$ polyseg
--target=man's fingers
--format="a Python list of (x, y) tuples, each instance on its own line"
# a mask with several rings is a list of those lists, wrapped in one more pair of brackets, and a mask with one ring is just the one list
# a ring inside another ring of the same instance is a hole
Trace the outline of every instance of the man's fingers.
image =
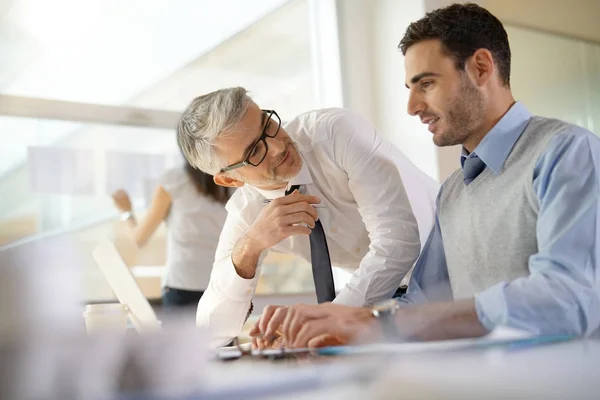
[(309, 235), (313, 231), (309, 228), (304, 226), (299, 225), (297, 226), (290, 226), (283, 229), (282, 232), (283, 233), (285, 238), (296, 235)]
[(297, 202), (299, 203), (294, 203), (280, 207), (278, 211), (281, 215), (288, 215), (300, 212), (305, 212), (311, 216), (315, 221), (318, 217), (317, 210), (307, 202)]
[(294, 318), (298, 311), (298, 309), (302, 306), (300, 305), (295, 305), (297, 306), (290, 307), (283, 322), (282, 321), (281, 330), (282, 334), (288, 343), (292, 343), (293, 339), (289, 337), (289, 329), (291, 322)]
[(294, 313), (284, 323), (283, 331), (290, 342), (294, 341), (296, 336), (301, 328), (304, 322), (311, 319), (315, 318), (319, 318), (323, 316), (317, 306), (303, 305), (299, 305)]
[(287, 314), (289, 309), (286, 307), (280, 307), (275, 311), (265, 329), (263, 332), (266, 337), (275, 337), (278, 329), (281, 325), (285, 318)]
[(316, 348), (332, 346), (337, 346), (347, 344), (336, 336), (327, 333), (318, 336), (308, 341), (307, 347), (312, 348)]
[(268, 344), (266, 340), (264, 338), (260, 338), (258, 339), (259, 347), (257, 347), (261, 350), (268, 348)]
[(287, 336), (292, 343), (298, 334), (303, 325), (310, 317), (304, 313), (302, 314), (297, 312), (293, 319), (291, 320), (287, 330)]
[(309, 226), (310, 228), (314, 228), (315, 224), (315, 219), (309, 214), (303, 211), (295, 213), (280, 217), (280, 220), (283, 225), (305, 224)]
[(260, 332), (259, 325), (260, 321), (260, 317), (259, 319), (252, 327), (249, 332), (249, 335), (253, 337), (258, 335)]
[(298, 333), (291, 344), (291, 348), (298, 348), (307, 347), (309, 341), (315, 338), (325, 334), (329, 334), (330, 332), (332, 322), (330, 318), (321, 318), (307, 321), (303, 324)]
[(300, 305), (292, 307), (294, 311), (288, 314), (282, 325), (282, 332), (288, 341), (293, 342), (296, 336), (305, 322), (311, 320), (325, 318), (332, 316), (336, 309), (329, 306), (328, 303), (317, 305)]
[(267, 305), (264, 309), (262, 314), (258, 322), (258, 329), (260, 331), (256, 334), (260, 333), (264, 334), (266, 332), (267, 328), (268, 325), (273, 315), (278, 309), (282, 308), (282, 306), (272, 305)]
[(309, 312), (308, 309), (310, 306), (300, 304), (295, 306), (291, 307), (284, 321), (283, 321), (281, 329), (284, 336), (289, 343), (292, 343), (295, 337), (296, 332), (300, 329), (301, 326), (298, 326), (301, 322), (306, 319), (305, 315)]

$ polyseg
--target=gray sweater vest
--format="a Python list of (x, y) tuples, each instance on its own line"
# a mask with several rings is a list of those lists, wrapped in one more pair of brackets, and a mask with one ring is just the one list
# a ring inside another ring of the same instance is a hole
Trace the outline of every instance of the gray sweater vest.
[(537, 252), (536, 224), (538, 213), (538, 198), (532, 187), (534, 166), (552, 138), (570, 125), (562, 121), (538, 117), (533, 117), (515, 144), (498, 175), (487, 168), (467, 187), (463, 182), (463, 169), (456, 170), (444, 184), (439, 203), (438, 213), (449, 277), (455, 299), (470, 297), (502, 281), (510, 281), (529, 274), (528, 258)]

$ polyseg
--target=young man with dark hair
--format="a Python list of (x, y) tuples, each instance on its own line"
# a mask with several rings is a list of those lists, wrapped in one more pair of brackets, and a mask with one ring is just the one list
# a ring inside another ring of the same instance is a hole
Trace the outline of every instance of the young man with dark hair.
[(600, 324), (600, 139), (588, 130), (559, 120), (532, 116), (522, 104), (514, 100), (510, 86), (510, 49), (507, 35), (500, 21), (485, 9), (473, 4), (456, 4), (434, 11), (409, 26), (398, 47), (405, 56), (406, 86), (409, 91), (408, 112), (427, 124), (437, 146), (462, 145), (461, 166), (443, 185), (438, 196), (436, 221), (417, 263), (406, 296), (369, 308), (355, 308), (332, 304), (292, 307), (281, 320), (259, 321), (260, 334), (268, 335), (279, 328), (290, 347), (344, 343), (364, 336), (370, 339), (446, 339), (481, 336), (498, 326), (507, 326), (538, 334), (567, 334), (584, 335), (594, 332)]

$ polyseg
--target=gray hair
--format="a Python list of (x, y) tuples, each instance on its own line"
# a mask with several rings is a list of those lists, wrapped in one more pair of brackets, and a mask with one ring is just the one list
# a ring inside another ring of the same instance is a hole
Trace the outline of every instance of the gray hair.
[(235, 87), (215, 91), (194, 99), (183, 113), (177, 127), (177, 139), (182, 152), (190, 164), (206, 173), (213, 175), (219, 172), (224, 166), (222, 160), (215, 152), (214, 144), (217, 139), (223, 137), (224, 133), (241, 120), (245, 114), (251, 101), (246, 89), (242, 87)]

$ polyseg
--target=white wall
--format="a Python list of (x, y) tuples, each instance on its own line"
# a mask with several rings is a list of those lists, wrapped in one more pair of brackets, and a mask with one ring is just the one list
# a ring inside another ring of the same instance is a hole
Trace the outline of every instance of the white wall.
[(511, 45), (512, 57), (512, 66), (511, 83), (515, 98), (522, 101), (532, 113), (565, 120), (598, 132), (600, 128), (600, 44), (594, 44), (575, 39), (528, 29), (506, 26)]
[(415, 164), (432, 177), (438, 178), (437, 152), (431, 140), (431, 135), (417, 117), (410, 117), (406, 110), (408, 91), (404, 86), (405, 76), (403, 57), (397, 48), (398, 44), (410, 22), (422, 17), (425, 12), (425, 3), (421, 1), (380, 0), (376, 1), (360, 0), (337, 0), (341, 64), (344, 86), (344, 105), (360, 112), (371, 120), (383, 135), (405, 153)]
[[(442, 181), (459, 166), (460, 146), (438, 148), (432, 144), (431, 135), (418, 119), (407, 115), (408, 90), (404, 86), (405, 73), (402, 54), (396, 48), (409, 23), (423, 17), (425, 12), (454, 3), (456, 0), (414, 0), (410, 1), (388, 0), (337, 0), (341, 65), (345, 106), (357, 110), (372, 120), (384, 136), (398, 147), (419, 167), (432, 177)], [(524, 102), (533, 113), (567, 120), (576, 123), (600, 134), (600, 36), (598, 43), (557, 35), (545, 31), (584, 33), (572, 31), (578, 25), (569, 20), (560, 27), (561, 16), (567, 11), (563, 5), (553, 1), (544, 4), (552, 9), (544, 9), (545, 14), (553, 16), (553, 26), (540, 26), (544, 21), (532, 14), (530, 18), (518, 12), (535, 13), (536, 7), (520, 7), (512, 0), (505, 4), (502, 0), (474, 0), (499, 16), (508, 31), (513, 54), (512, 85), (516, 97)], [(600, 15), (598, 7), (586, 0), (576, 0), (568, 7), (569, 15), (580, 17), (588, 13)], [(537, 30), (523, 28), (530, 19)], [(507, 22), (515, 20), (521, 27), (510, 26)], [(586, 34), (593, 35), (597, 28), (584, 30)]]

